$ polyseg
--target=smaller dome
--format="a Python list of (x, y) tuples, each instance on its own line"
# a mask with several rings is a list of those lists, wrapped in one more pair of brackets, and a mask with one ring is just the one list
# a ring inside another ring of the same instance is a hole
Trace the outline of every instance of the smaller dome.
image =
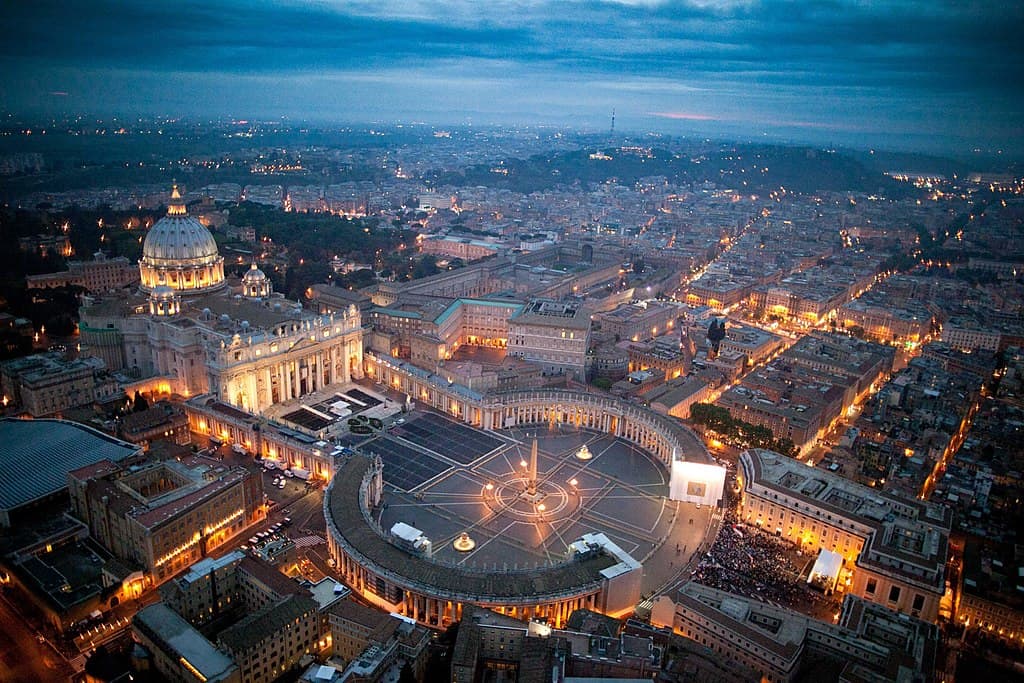
[(174, 289), (163, 282), (152, 289), (150, 296), (156, 299), (162, 299), (173, 298), (176, 293)]
[(265, 273), (257, 267), (256, 263), (252, 263), (250, 268), (243, 276), (243, 281), (247, 283), (262, 282), (268, 278)]
[(150, 297), (155, 300), (166, 300), (173, 299), (176, 294), (176, 291), (168, 285), (164, 275), (160, 274), (158, 277), (158, 284), (150, 291)]
[(180, 306), (178, 293), (175, 289), (168, 285), (164, 277), (161, 275), (156, 286), (152, 288), (149, 294), (149, 302), (150, 314), (158, 316), (172, 316), (177, 314), (180, 310)]

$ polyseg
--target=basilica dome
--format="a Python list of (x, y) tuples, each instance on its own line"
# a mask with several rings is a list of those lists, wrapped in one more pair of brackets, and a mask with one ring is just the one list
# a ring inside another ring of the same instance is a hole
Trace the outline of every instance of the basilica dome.
[(186, 206), (176, 185), (172, 192), (166, 216), (157, 221), (145, 238), (140, 268), (141, 288), (148, 293), (161, 282), (183, 294), (199, 294), (224, 287), (223, 259), (211, 234), (196, 218), (189, 216)]

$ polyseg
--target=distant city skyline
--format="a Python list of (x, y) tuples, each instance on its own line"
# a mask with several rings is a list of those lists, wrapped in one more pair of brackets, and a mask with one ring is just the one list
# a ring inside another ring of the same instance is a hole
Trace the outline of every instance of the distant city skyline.
[(556, 124), (598, 130), (610, 128), (614, 108), (617, 130), (690, 134), (962, 154), (976, 148), (1018, 155), (1024, 151), (1024, 52), (1018, 37), (1024, 22), (1024, 5), (994, 2), (786, 2), (778, 0), (552, 2), (540, 0), (469, 1), (294, 2), (184, 1), (171, 4), (112, 0), (69, 4), (45, 0), (5, 7), (9, 36), (0, 50), (0, 96), (6, 110), (32, 116), (88, 111), (99, 115), (287, 118), (309, 121), (418, 121), (435, 124)]

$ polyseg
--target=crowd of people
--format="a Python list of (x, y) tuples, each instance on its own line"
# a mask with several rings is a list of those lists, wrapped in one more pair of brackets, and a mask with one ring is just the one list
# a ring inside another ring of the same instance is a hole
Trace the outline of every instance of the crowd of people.
[(737, 523), (734, 515), (728, 512), (719, 533), (708, 551), (701, 557), (693, 575), (693, 580), (712, 587), (788, 607), (795, 607), (824, 600), (824, 596), (810, 588), (801, 577), (802, 565), (796, 564), (799, 559), (793, 546), (782, 540), (753, 527)]

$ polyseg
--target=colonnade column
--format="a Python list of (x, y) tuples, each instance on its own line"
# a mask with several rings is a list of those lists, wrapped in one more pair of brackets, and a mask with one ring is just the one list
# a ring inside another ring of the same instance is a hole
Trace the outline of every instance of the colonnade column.
[[(355, 342), (350, 340), (346, 344), (345, 368), (344, 372), (345, 381), (350, 381), (353, 379), (360, 379), (364, 376), (362, 362), (362, 353), (360, 349), (360, 345)], [(353, 356), (356, 358), (355, 367), (353, 368), (350, 367), (350, 360)]]
[(330, 365), (329, 375), (331, 384), (334, 384), (338, 382), (337, 375), (337, 345), (332, 345), (329, 351)]
[(295, 368), (292, 372), (292, 379), (293, 397), (297, 398), (301, 396), (301, 379), (300, 375), (301, 371), (300, 364), (298, 360), (289, 361), (289, 366)]
[(249, 405), (247, 407), (248, 411), (257, 412), (262, 408), (258, 388), (257, 373), (254, 371), (247, 373), (246, 381), (248, 400)]
[(261, 409), (273, 404), (273, 389), (272, 374), (269, 366), (262, 369), (264, 384), (264, 395), (261, 399)]

